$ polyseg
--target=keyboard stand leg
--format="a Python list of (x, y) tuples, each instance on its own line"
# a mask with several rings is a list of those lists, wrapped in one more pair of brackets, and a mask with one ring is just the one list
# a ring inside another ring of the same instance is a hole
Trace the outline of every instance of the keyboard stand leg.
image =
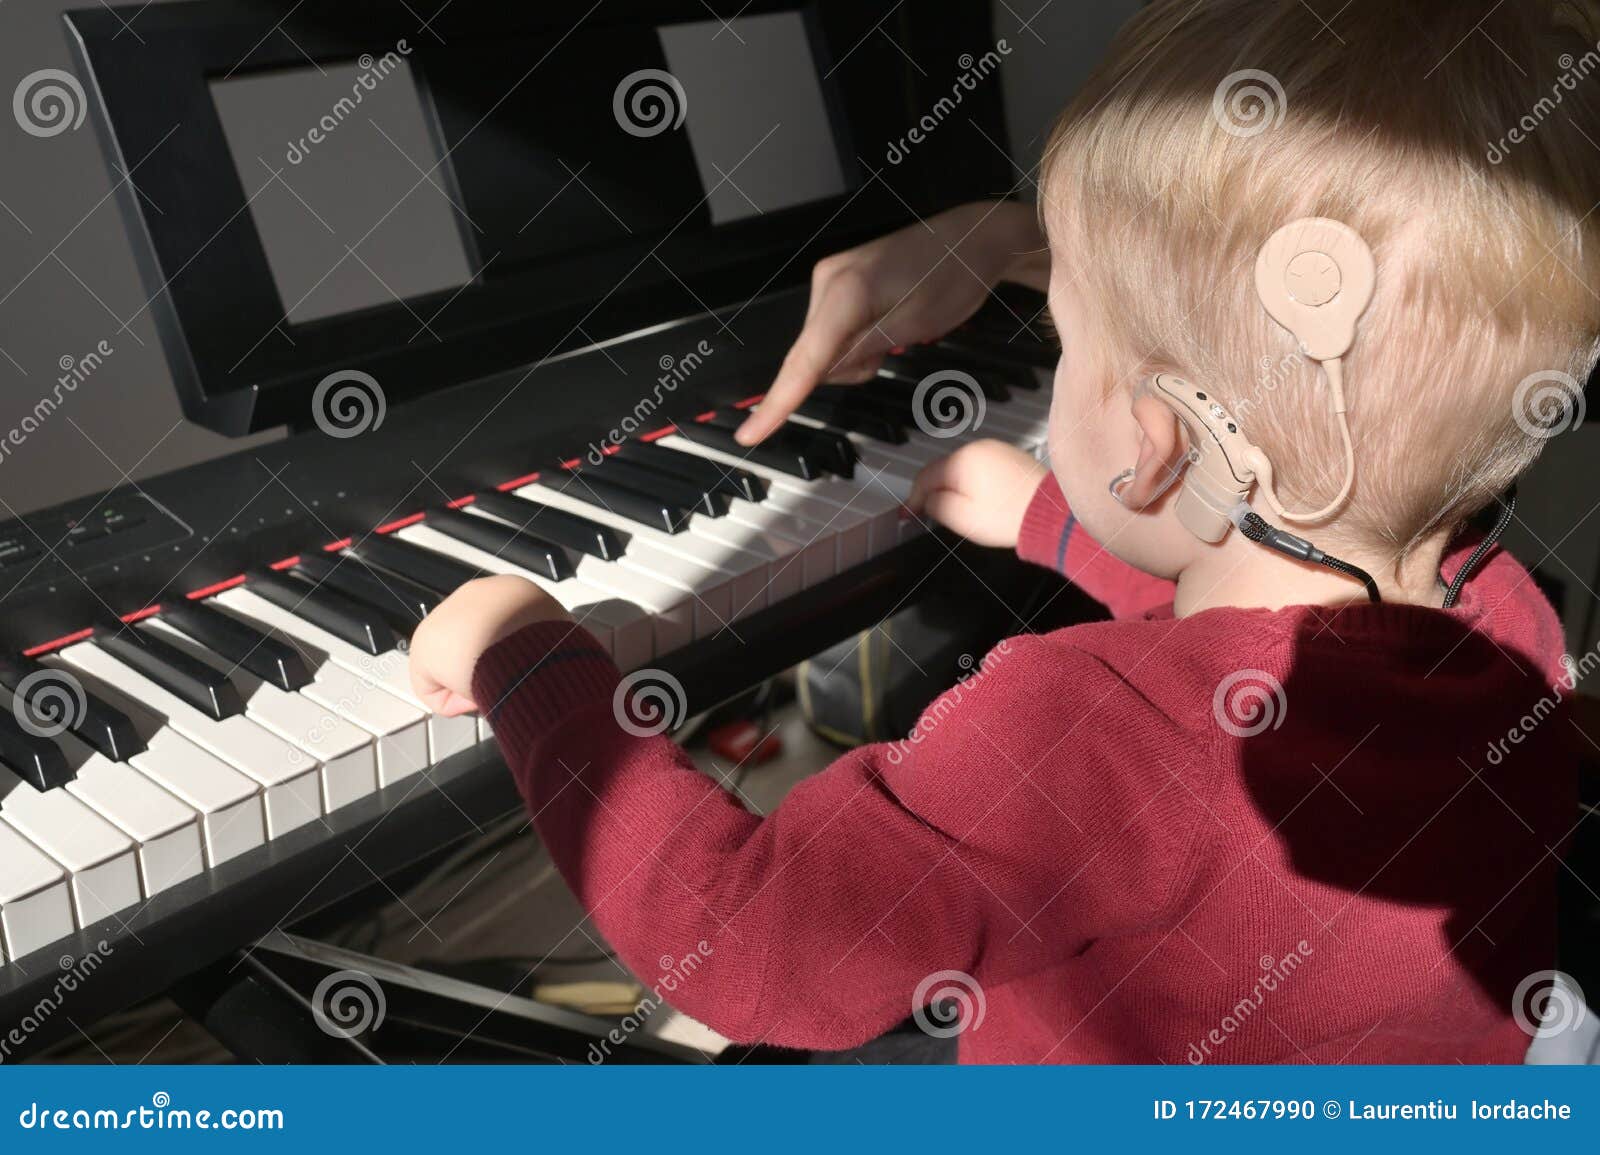
[(170, 998), (239, 1061), (272, 1064), (355, 1064), (383, 1062), (357, 1037), (340, 1037), (319, 1029), (306, 999), (286, 984), (251, 951), (229, 956), (185, 978), (167, 992)]
[(240, 1060), (270, 1063), (540, 1062), (704, 1063), (709, 1058), (696, 1050), (638, 1032), (619, 1045), (603, 1041), (615, 1025), (610, 1021), (279, 931), (239, 955), (186, 980), (171, 996)]

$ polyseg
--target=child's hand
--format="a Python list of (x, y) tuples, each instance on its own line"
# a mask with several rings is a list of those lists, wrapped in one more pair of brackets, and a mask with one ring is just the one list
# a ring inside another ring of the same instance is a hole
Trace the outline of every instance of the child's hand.
[(860, 383), (871, 379), (891, 347), (933, 340), (961, 324), (979, 308), (994, 285), (1008, 276), (1038, 282), (1048, 259), (1033, 207), (1021, 203), (988, 201), (961, 205), (876, 240), (823, 259), (814, 267), (806, 321), (764, 398), (736, 434), (741, 444), (754, 444), (779, 426), (820, 382)]
[(443, 715), (458, 715), (478, 708), (471, 697), (471, 681), (479, 658), (490, 646), (527, 625), (542, 621), (568, 619), (569, 615), (557, 601), (529, 580), (506, 574), (476, 579), (460, 587), (429, 613), (413, 634), (409, 654), (411, 682), (416, 695), (433, 710)]
[(984, 439), (965, 445), (947, 457), (929, 463), (918, 475), (906, 504), (916, 515), (929, 517), (981, 546), (1016, 548), (1025, 512), (1048, 469), (1028, 453), (996, 440)]

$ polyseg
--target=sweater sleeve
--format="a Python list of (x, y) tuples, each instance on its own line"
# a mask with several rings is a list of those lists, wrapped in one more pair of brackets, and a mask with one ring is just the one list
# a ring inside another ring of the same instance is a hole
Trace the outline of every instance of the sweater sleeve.
[(1172, 603), (1175, 593), (1174, 582), (1149, 575), (1116, 557), (1080, 527), (1067, 505), (1054, 473), (1045, 476), (1025, 513), (1017, 550), (1021, 559), (1055, 570), (1107, 607), (1116, 619), (1136, 618)]
[(1151, 924), (1176, 885), (1183, 853), (1173, 833), (1198, 825), (1174, 812), (1189, 796), (1157, 769), (1174, 754), (1156, 726), (1123, 728), (1110, 765), (1086, 711), (1092, 702), (1102, 711), (1121, 683), (1108, 671), (1073, 669), (1042, 676), (1053, 659), (1040, 639), (1011, 639), (992, 652), (974, 675), (935, 701), (906, 740), (856, 749), (798, 785), (768, 817), (753, 814), (669, 739), (620, 724), (613, 703), (645, 686), (637, 672), (624, 681), (592, 637), (565, 624), (541, 623), (501, 641), (481, 658), (474, 683), (541, 838), (562, 874), (623, 960), (648, 985), (692, 953), (695, 971), (675, 984), (667, 1001), (732, 1039), (815, 1049), (855, 1046), (905, 1019), (932, 975), (957, 970), (982, 990), (1069, 957), (1097, 937)]

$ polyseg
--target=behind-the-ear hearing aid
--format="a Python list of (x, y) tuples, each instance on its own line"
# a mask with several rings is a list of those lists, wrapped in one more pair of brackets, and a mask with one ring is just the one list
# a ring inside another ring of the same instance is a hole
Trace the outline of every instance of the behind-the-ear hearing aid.
[[(1141, 383), (1135, 396), (1153, 396), (1170, 407), (1183, 425), (1188, 439), (1187, 458), (1169, 473), (1151, 502), (1181, 477), (1183, 484), (1174, 508), (1180, 523), (1203, 542), (1218, 542), (1234, 524), (1250, 539), (1283, 553), (1358, 577), (1373, 601), (1379, 600), (1375, 582), (1361, 569), (1323, 553), (1308, 541), (1269, 525), (1248, 507), (1250, 487), (1259, 483), (1265, 500), (1285, 521), (1308, 522), (1326, 517), (1343, 505), (1353, 486), (1355, 461), (1343, 385), (1342, 359), (1354, 341), (1356, 323), (1372, 300), (1377, 272), (1370, 248), (1350, 226), (1328, 218), (1303, 218), (1279, 228), (1260, 249), (1255, 270), (1256, 291), (1268, 313), (1296, 338), (1301, 354), (1321, 364), (1344, 447), (1345, 477), (1337, 496), (1320, 510), (1299, 512), (1286, 511), (1274, 491), (1272, 462), (1246, 436), (1237, 420), (1206, 389), (1171, 374), (1158, 374)], [(1134, 473), (1130, 468), (1111, 481), (1111, 493), (1119, 502)]]
[[(1172, 469), (1150, 501), (1162, 496), (1181, 476), (1184, 483), (1174, 506), (1180, 523), (1203, 542), (1219, 542), (1231, 527), (1230, 513), (1244, 501), (1258, 476), (1251, 460), (1260, 455), (1225, 408), (1204, 390), (1171, 374), (1157, 374), (1139, 383), (1134, 397), (1153, 396), (1171, 408), (1185, 428), (1188, 444), (1185, 461)], [(1122, 490), (1135, 473), (1130, 468), (1111, 482), (1111, 494), (1122, 502)]]

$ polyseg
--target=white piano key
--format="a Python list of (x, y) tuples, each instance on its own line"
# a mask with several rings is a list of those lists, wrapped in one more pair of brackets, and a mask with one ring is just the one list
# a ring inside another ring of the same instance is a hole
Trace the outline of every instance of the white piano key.
[(852, 480), (828, 477), (801, 483), (804, 489), (772, 484), (765, 500), (758, 505), (743, 504), (734, 514), (781, 533), (808, 534), (807, 541), (829, 537), (836, 543), (835, 564), (838, 571), (843, 572), (866, 561), (873, 554), (871, 538), (874, 516), (861, 499), (867, 491)]
[(202, 872), (205, 862), (199, 813), (127, 763), (116, 763), (85, 747), (72, 782), (65, 787), (70, 793), (120, 829), (136, 844), (141, 888), (146, 897), (153, 897)]
[(745, 612), (765, 602), (768, 568), (764, 559), (719, 541), (699, 536), (693, 529), (699, 522), (716, 520), (697, 514), (690, 516), (690, 530), (675, 535), (641, 525), (605, 509), (595, 507), (543, 486), (533, 485), (518, 491), (517, 495), (554, 509), (568, 511), (631, 535), (622, 557), (616, 563), (585, 555), (579, 558), (576, 568), (578, 578), (604, 588), (603, 568), (618, 565), (695, 596), (695, 638), (715, 636), (733, 620), (736, 602)]
[[(517, 491), (516, 496), (581, 516), (629, 535), (629, 544), (619, 563), (659, 577), (671, 573), (676, 567), (659, 556), (664, 553), (725, 576), (733, 584), (728, 598), (735, 619), (767, 606), (773, 566), (782, 566), (781, 558), (796, 552), (792, 543), (747, 528), (731, 533), (714, 529), (719, 519), (693, 513), (686, 532), (674, 534), (630, 521), (626, 518), (542, 486), (530, 485)], [(478, 515), (507, 524), (516, 523), (478, 511)], [(530, 523), (530, 532), (537, 533), (537, 518)]]
[(369, 683), (297, 639), (296, 647), (314, 661), (315, 677), (298, 692), (321, 709), (321, 719), (343, 718), (373, 735), (376, 741), (378, 784), (383, 789), (429, 767), (428, 713)]
[(1051, 401), (1050, 391), (1046, 389), (1035, 392), (1014, 390), (1010, 401), (1004, 404), (1012, 411), (1035, 420), (1048, 418)]
[(244, 700), (246, 716), (266, 730), (291, 743), (320, 763), (323, 810), (330, 812), (367, 796), (377, 789), (377, 760), (372, 735), (339, 717), (334, 716), (311, 700), (268, 683), (243, 668), (236, 668), (157, 616), (136, 627), (159, 635), (227, 676)]
[[(900, 500), (880, 487), (862, 482), (864, 478), (846, 479), (829, 476), (806, 480), (746, 461), (739, 466), (757, 474), (767, 482), (767, 496), (759, 506), (738, 502), (732, 514), (736, 519), (747, 517), (753, 508), (793, 515), (826, 528), (837, 542), (834, 561), (838, 570), (847, 569), (892, 547), (898, 541)], [(798, 533), (792, 525), (775, 527), (778, 532)], [(733, 457), (721, 454), (719, 464), (731, 464)], [(706, 457), (717, 451), (707, 450)], [(877, 444), (865, 439), (863, 444)]]
[[(739, 518), (738, 511), (751, 508), (752, 503), (733, 498), (729, 515), (718, 519), (693, 513), (687, 532), (674, 535), (648, 527), (634, 525), (621, 518), (606, 523), (623, 527), (635, 540), (642, 539), (666, 551), (686, 556), (732, 571), (742, 571), (734, 595), (741, 616), (794, 595), (804, 588), (805, 567), (809, 555), (815, 567), (817, 558), (830, 559), (833, 551), (829, 543), (819, 542), (807, 549), (806, 544)], [(517, 495), (538, 498), (552, 495), (543, 487), (525, 487)], [(605, 513), (589, 507), (583, 514)]]
[(74, 929), (70, 888), (64, 871), (57, 863), (8, 825), (0, 822), (0, 933), (6, 958), (13, 962), (71, 933)]
[(40, 791), (0, 764), (0, 818), (67, 870), (78, 927), (87, 927), (137, 904), (141, 898), (136, 851), (130, 839), (64, 789)]
[[(63, 788), (123, 833), (133, 843), (138, 862), (139, 882), (143, 896), (150, 897), (202, 871), (204, 864), (198, 813), (127, 763), (113, 762), (67, 731), (54, 738), (73, 770), (73, 778)], [(0, 688), (0, 709), (12, 708), (12, 694)]]
[(257, 783), (171, 729), (163, 728), (145, 736), (147, 748), (129, 759), (129, 764), (198, 813), (203, 836), (206, 865), (215, 867), (263, 844), (266, 836), (266, 818), (261, 789)]
[(269, 838), (275, 838), (319, 818), (322, 813), (319, 765), (300, 749), (265, 730), (246, 716), (236, 715), (219, 721), (202, 713), (91, 642), (79, 642), (60, 651), (53, 657), (118, 689), (165, 718), (171, 728), (256, 781), (261, 786)]
[[(767, 504), (735, 501), (727, 517), (707, 523), (713, 527), (722, 522), (732, 522), (724, 531), (739, 532), (757, 529), (784, 537), (800, 549), (801, 556), (801, 582), (806, 589), (838, 573), (837, 547), (831, 534), (818, 534), (816, 527), (790, 515), (757, 513)], [(659, 440), (656, 444), (670, 450), (686, 453), (727, 466), (737, 466), (769, 482), (768, 502), (779, 478), (794, 483), (790, 491), (804, 494), (805, 490), (796, 488), (812, 484), (775, 470), (771, 470), (736, 455), (725, 453), (674, 435)]]
[[(657, 647), (663, 652), (702, 637), (712, 637), (730, 622), (732, 615), (732, 575), (719, 568), (706, 566), (668, 551), (654, 548), (638, 534), (628, 544), (621, 559), (612, 561), (579, 554), (575, 568), (578, 579), (597, 589), (622, 597), (650, 610), (658, 622), (664, 617), (671, 620), (673, 632), (664, 636), (659, 624), (656, 633)], [(533, 486), (540, 493), (527, 495), (547, 500), (550, 505), (575, 512), (631, 532), (637, 524), (610, 515), (606, 511), (569, 498), (546, 487)], [(688, 637), (683, 637), (676, 626), (687, 625)]]
[[(858, 468), (853, 479), (826, 478), (817, 483), (798, 483), (802, 485), (817, 485), (817, 490), (799, 493), (787, 486), (775, 484), (770, 488), (766, 504), (778, 509), (812, 516), (805, 511), (818, 501), (843, 508), (840, 519), (849, 518), (861, 523), (866, 540), (866, 557), (875, 556), (897, 543), (901, 500), (874, 481), (871, 475)], [(876, 447), (879, 443), (864, 438), (858, 445), (858, 457), (861, 448)], [(843, 561), (848, 549), (841, 545), (841, 570), (852, 564)], [(802, 506), (796, 505), (796, 498), (808, 504)]]
[(450, 538), (422, 523), (397, 531), (397, 536), (490, 573), (501, 573), (524, 577), (550, 594), (605, 646), (609, 629), (609, 648), (615, 662), (622, 670), (647, 665), (656, 652), (656, 632), (653, 611), (631, 599), (620, 599), (613, 591), (599, 588), (577, 578), (554, 582), (523, 569), (496, 555)]
[[(327, 652), (307, 643), (304, 639), (278, 633), (297, 649), (313, 679), (297, 692), (319, 708), (319, 725), (329, 725), (342, 718), (376, 738), (378, 785), (385, 788), (429, 766), (428, 714), (421, 709), (366, 681), (334, 661)], [(218, 611), (258, 627), (262, 625), (214, 600), (206, 603)], [(383, 660), (405, 665), (405, 655), (393, 650)]]
[(470, 748), (477, 743), (476, 725), (471, 717), (448, 718), (433, 712), (412, 692), (407, 661), (404, 654), (396, 649), (377, 656), (366, 652), (250, 591), (247, 584), (220, 592), (211, 600), (220, 607), (233, 611), (256, 625), (270, 628), (324, 652), (336, 663), (374, 688), (386, 691), (427, 714), (430, 764), (435, 764), (454, 754)]
[(1007, 441), (1020, 447), (1029, 447), (1036, 439), (1036, 422), (1030, 417), (1012, 410), (1005, 404), (994, 403), (988, 407), (981, 422), (974, 433)]

